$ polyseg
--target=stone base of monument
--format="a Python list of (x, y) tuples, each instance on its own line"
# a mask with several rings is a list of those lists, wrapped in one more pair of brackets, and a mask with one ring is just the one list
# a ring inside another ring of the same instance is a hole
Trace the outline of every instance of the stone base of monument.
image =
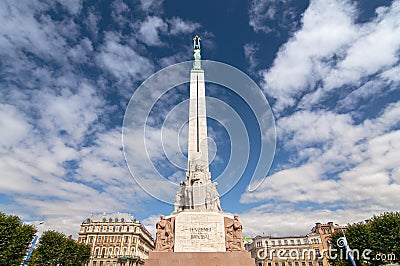
[(248, 251), (222, 252), (158, 252), (154, 251), (150, 253), (149, 258), (145, 262), (144, 266), (254, 266), (255, 262)]
[(222, 213), (214, 212), (201, 212), (189, 211), (187, 212), (181, 212), (174, 216), (175, 220), (175, 239), (174, 252), (185, 252), (189, 251), (196, 252), (226, 252), (225, 241), (225, 235), (224, 216)]

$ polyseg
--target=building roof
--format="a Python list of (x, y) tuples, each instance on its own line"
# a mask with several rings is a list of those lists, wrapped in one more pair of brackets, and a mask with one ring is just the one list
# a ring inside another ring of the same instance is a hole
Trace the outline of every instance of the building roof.
[(121, 213), (117, 212), (115, 213), (109, 213), (95, 214), (97, 215), (90, 214), (87, 218), (86, 217), (82, 223), (101, 222), (122, 222), (135, 223), (139, 223), (139, 221), (137, 220), (131, 215), (127, 213)]

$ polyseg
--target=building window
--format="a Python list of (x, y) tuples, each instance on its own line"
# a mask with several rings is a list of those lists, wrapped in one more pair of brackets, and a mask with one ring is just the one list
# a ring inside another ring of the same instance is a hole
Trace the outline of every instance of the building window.
[(129, 241), (129, 237), (127, 236), (125, 236), (125, 243), (128, 243)]
[(293, 245), (294, 245), (294, 240), (290, 240), (290, 244)]
[(110, 258), (112, 255), (112, 248), (109, 248), (109, 252), (108, 253)]
[(93, 243), (93, 238), (95, 237), (91, 236), (89, 238), (89, 243)]
[(288, 261), (288, 266), (292, 266), (292, 261)]
[(271, 241), (272, 246), (275, 246), (275, 241)]
[(129, 226), (127, 226), (127, 232), (129, 232)]
[(288, 245), (288, 241), (286, 240), (284, 240), (284, 244), (287, 245)]
[(262, 246), (261, 242), (257, 242), (256, 245), (257, 247), (261, 247)]
[(277, 266), (279, 266), (279, 263), (275, 261), (274, 265)]
[(100, 261), (100, 266), (103, 266), (103, 261)]
[(136, 240), (135, 236), (132, 236), (132, 243), (135, 243), (136, 241)]
[(127, 250), (125, 247), (123, 250), (123, 256), (126, 256), (126, 252)]
[(105, 236), (104, 239), (104, 243), (107, 243), (108, 241), (108, 236)]
[(285, 256), (289, 257), (288, 256), (290, 255), (289, 251), (290, 253), (289, 249), (286, 249), (285, 252)]
[(302, 264), (301, 262), (302, 266), (306, 266), (306, 265), (305, 261), (302, 261)]
[(99, 248), (96, 248), (95, 252), (94, 257), (98, 257), (99, 253)]
[(118, 244), (121, 240), (121, 236), (117, 236), (117, 242)]
[(322, 260), (318, 260), (318, 266), (323, 266), (323, 261)]
[(106, 254), (106, 250), (104, 247), (102, 250), (102, 258), (104, 258)]
[(278, 240), (278, 245), (282, 245), (282, 244), (281, 240)]
[(281, 264), (281, 266), (286, 266), (286, 265), (285, 261), (282, 261)]
[(313, 266), (313, 265), (312, 261), (309, 261), (308, 264), (309, 266)]
[(119, 229), (120, 232), (122, 232), (122, 226), (120, 226)]
[(115, 232), (115, 224), (113, 227), (113, 232)]
[(119, 249), (117, 247), (115, 250), (115, 256), (118, 256), (119, 254)]
[(301, 240), (297, 240), (297, 244), (300, 245), (301, 244)]
[(134, 230), (135, 234), (137, 232), (137, 228), (135, 226)]
[(97, 262), (95, 261), (93, 261), (93, 266), (96, 266), (97, 264)]
[(315, 253), (317, 257), (320, 257), (320, 249), (319, 248), (315, 248)]
[(122, 219), (121, 217), (121, 222), (125, 222), (123, 217)]
[(299, 262), (297, 261), (296, 260), (294, 264), (296, 265), (294, 266), (299, 266)]
[(268, 262), (267, 266), (272, 266), (272, 263), (270, 262)]
[(99, 235), (97, 238), (97, 243), (100, 243), (101, 241), (101, 237)]
[(110, 242), (113, 243), (114, 241), (114, 236), (110, 236)]

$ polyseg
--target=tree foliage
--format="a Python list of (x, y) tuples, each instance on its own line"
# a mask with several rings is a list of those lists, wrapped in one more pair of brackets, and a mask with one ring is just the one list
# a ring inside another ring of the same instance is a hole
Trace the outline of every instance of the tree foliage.
[[(348, 244), (351, 250), (357, 250), (359, 251), (354, 253), (354, 258), (357, 265), (372, 265), (372, 266), (390, 263), (400, 263), (400, 212), (389, 212), (374, 217), (369, 221), (365, 223), (358, 223), (351, 225), (349, 225), (345, 233)], [(338, 243), (338, 239), (343, 236), (343, 232), (337, 231), (332, 234), (332, 250), (337, 250), (332, 253), (331, 260), (331, 264), (335, 266), (344, 266), (351, 265), (350, 261), (346, 255), (344, 248)]]
[(0, 265), (20, 265), (36, 232), (35, 226), (23, 224), (18, 216), (8, 215), (0, 212)]
[(34, 251), (30, 260), (29, 260), (28, 266), (53, 266), (57, 265), (70, 266), (83, 265), (89, 261), (90, 255), (90, 246), (83, 244), (76, 243), (74, 240), (67, 238), (64, 234), (54, 231), (45, 231), (39, 241), (38, 247)]

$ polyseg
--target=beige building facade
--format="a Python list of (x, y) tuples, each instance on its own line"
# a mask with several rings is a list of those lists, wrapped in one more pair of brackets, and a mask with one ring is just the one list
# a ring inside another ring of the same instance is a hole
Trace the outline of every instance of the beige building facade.
[(77, 243), (84, 243), (91, 246), (91, 256), (88, 266), (135, 266), (144, 264), (144, 260), (148, 258), (149, 252), (154, 249), (154, 240), (151, 235), (139, 221), (129, 214), (123, 213), (112, 213), (108, 214), (105, 213), (97, 215), (90, 215), (81, 225)]
[(268, 236), (258, 236), (253, 238), (252, 242), (246, 245), (246, 249), (250, 251), (256, 266), (329, 266), (329, 248), (331, 245), (331, 237), (332, 233), (338, 230), (345, 230), (346, 226), (335, 225), (331, 222), (326, 224), (316, 223), (309, 234), (302, 236), (276, 237)]
[(252, 243), (247, 245), (247, 249), (250, 251), (252, 256), (255, 260), (255, 265), (258, 266), (328, 266), (328, 263), (325, 257), (320, 254), (323, 250), (321, 237), (317, 234), (311, 233), (304, 236), (273, 237), (270, 236), (266, 237), (258, 236), (254, 238)]

